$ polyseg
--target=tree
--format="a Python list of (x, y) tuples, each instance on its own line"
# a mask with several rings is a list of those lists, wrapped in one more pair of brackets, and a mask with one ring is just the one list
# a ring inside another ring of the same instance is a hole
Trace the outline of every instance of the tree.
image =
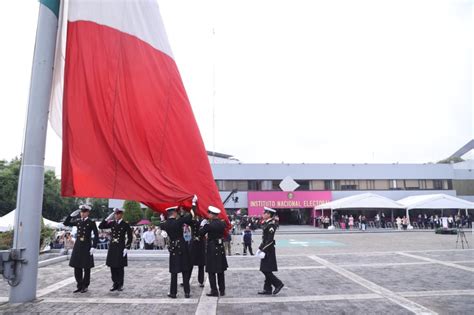
[(16, 208), (16, 200), (21, 162), (20, 158), (14, 158), (12, 161), (8, 162), (4, 160), (0, 160), (0, 216), (2, 216)]
[(149, 220), (150, 222), (155, 213), (151, 208), (147, 207), (145, 211), (145, 218)]
[(135, 201), (125, 201), (124, 204), (124, 210), (123, 219), (131, 225), (135, 224), (143, 218), (143, 213), (140, 206), (140, 203), (139, 203)]

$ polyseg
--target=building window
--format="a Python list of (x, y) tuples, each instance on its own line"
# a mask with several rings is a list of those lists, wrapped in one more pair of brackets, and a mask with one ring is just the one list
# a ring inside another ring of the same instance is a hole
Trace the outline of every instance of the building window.
[(419, 182), (419, 189), (427, 189), (427, 185), (426, 180), (421, 180), (417, 181)]
[(434, 189), (438, 190), (442, 190), (443, 188), (443, 181), (441, 180), (433, 180), (433, 185)]
[(273, 182), (270, 180), (262, 180), (261, 183), (261, 190), (264, 191), (268, 191), (273, 190)]
[(309, 181), (307, 180), (299, 180), (295, 181), (300, 185), (296, 190), (300, 190), (307, 191), (309, 190)]
[(319, 180), (313, 180), (311, 181), (310, 182), (310, 190), (324, 190), (325, 188), (325, 181)]
[(374, 183), (375, 190), (388, 190), (389, 188), (389, 180), (375, 180)]
[(248, 189), (248, 181), (240, 180), (219, 180), (217, 181), (216, 182), (217, 186), (220, 191), (230, 191), (236, 189), (239, 191), (247, 191)]
[(407, 190), (418, 190), (419, 188), (419, 181), (417, 180), (405, 180), (405, 186)]
[(332, 190), (331, 180), (324, 180), (324, 189), (327, 190)]
[(261, 190), (261, 186), (260, 181), (254, 180), (249, 180), (248, 183), (248, 190), (251, 191), (257, 191)]

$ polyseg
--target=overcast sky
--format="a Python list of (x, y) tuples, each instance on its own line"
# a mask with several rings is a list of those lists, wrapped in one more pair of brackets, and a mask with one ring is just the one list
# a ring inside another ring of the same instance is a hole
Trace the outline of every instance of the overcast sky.
[[(159, 2), (167, 33), (207, 149), (234, 155), (243, 162), (348, 163), (434, 162), (447, 157), (474, 137), (473, 84), (473, 2), (469, 0), (406, 0), (343, 1), (291, 0), (223, 0), (205, 1), (164, 0)], [(21, 152), (38, 10), (37, 0), (3, 2), (0, 14), (0, 36), (2, 44), (0, 51), (0, 158), (9, 160)], [(45, 164), (60, 168), (61, 142), (49, 129)]]

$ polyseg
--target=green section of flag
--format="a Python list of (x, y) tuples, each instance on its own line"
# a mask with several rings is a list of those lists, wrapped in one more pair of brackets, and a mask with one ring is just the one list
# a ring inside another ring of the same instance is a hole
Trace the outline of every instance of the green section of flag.
[(39, 2), (47, 7), (58, 17), (59, 13), (60, 0), (39, 0)]

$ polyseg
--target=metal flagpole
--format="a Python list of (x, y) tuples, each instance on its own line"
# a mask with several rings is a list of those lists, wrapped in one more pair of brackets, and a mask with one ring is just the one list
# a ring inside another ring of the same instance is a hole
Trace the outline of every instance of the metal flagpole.
[(13, 250), (19, 252), (23, 263), (16, 264), (15, 269), (17, 280), (10, 289), (9, 303), (20, 303), (34, 300), (36, 296), (40, 234), (44, 178), (44, 159), (50, 97), (53, 72), (53, 68), (58, 22), (59, 0), (40, 0), (39, 13), (29, 95), (27, 118), (17, 198), (17, 208), (15, 214)]

